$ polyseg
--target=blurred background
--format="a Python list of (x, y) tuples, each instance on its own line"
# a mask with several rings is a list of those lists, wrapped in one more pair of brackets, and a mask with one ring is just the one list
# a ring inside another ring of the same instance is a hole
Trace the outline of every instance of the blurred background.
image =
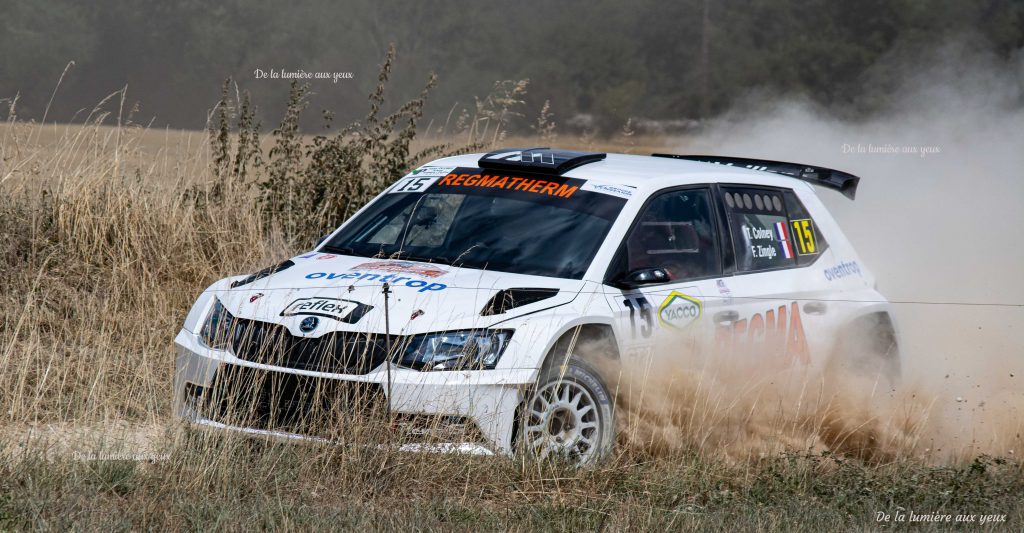
[(546, 103), (561, 132), (607, 135), (623, 129), (652, 134), (684, 133), (754, 95), (799, 96), (851, 119), (883, 109), (910, 62), (945, 60), (930, 53), (951, 40), (1008, 62), (1024, 44), (1024, 3), (1018, 0), (869, 0), (849, 3), (820, 0), (678, 0), (673, 2), (592, 0), (498, 2), (494, 1), (299, 0), (285, 4), (268, 0), (100, 0), (88, 3), (71, 0), (0, 1), (0, 99), (17, 99), (18, 119), (41, 119), (63, 72), (63, 79), (47, 120), (79, 122), (96, 103), (127, 85), (125, 103), (136, 123), (161, 128), (201, 129), (220, 95), (221, 82), (229, 77), (252, 96), (260, 123), (271, 128), (282, 116), (288, 91), (287, 79), (255, 79), (255, 70), (352, 73), (351, 80), (311, 80), (310, 111), (301, 119), (304, 132), (321, 128), (320, 110), (329, 109), (344, 123), (362, 117), (389, 43), (398, 48), (390, 89), (393, 102), (403, 102), (418, 95), (431, 72), (438, 74), (438, 84), (428, 99), (423, 125), (452, 130), (463, 112), (473, 115), (478, 100), (493, 95), (523, 102), (507, 119), (510, 133), (529, 134)]

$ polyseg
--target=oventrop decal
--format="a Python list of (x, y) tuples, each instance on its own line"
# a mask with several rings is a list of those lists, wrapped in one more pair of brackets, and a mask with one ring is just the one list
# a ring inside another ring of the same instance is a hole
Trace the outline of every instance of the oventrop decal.
[(316, 280), (320, 279), (327, 280), (336, 280), (375, 281), (381, 283), (389, 283), (394, 286), (402, 286), (420, 289), (416, 292), (425, 292), (440, 291), (446, 289), (448, 285), (441, 283), (432, 283), (422, 280), (412, 278), (408, 276), (401, 276), (397, 274), (390, 274), (384, 275), (380, 274), (357, 272), (336, 273), (334, 272), (316, 272), (305, 275), (305, 279)]

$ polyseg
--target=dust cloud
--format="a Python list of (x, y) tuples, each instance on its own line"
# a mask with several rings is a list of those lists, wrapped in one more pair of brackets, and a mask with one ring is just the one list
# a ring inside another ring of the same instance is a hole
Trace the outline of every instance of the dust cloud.
[(886, 100), (886, 113), (851, 121), (806, 101), (752, 96), (734, 112), (715, 122), (698, 138), (679, 142), (678, 153), (707, 153), (800, 162), (845, 170), (863, 178), (854, 203), (829, 190), (820, 193), (868, 268), (877, 276), (879, 290), (894, 303), (903, 365), (903, 381), (894, 389), (870, 383), (805, 376), (793, 383), (759, 382), (756, 369), (743, 372), (710, 369), (702, 360), (699, 370), (685, 375), (648, 369), (632, 381), (655, 379), (657, 387), (645, 387), (643, 403), (623, 401), (627, 438), (655, 451), (680, 445), (722, 450), (728, 455), (748, 456), (784, 447), (827, 448), (882, 459), (903, 455), (940, 463), (985, 453), (1004, 456), (1024, 454), (1024, 241), (1024, 53), (1008, 59), (996, 58), (960, 42), (915, 58), (894, 54), (876, 68), (876, 75), (902, 73)]

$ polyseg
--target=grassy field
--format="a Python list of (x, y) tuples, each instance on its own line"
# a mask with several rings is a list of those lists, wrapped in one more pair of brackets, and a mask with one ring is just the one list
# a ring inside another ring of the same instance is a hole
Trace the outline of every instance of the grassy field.
[[(1024, 470), (1015, 458), (970, 457), (944, 464), (907, 452), (869, 461), (825, 449), (817, 442), (778, 435), (776, 446), (738, 458), (720, 449), (721, 442), (695, 439), (668, 448), (625, 446), (604, 466), (582, 470), (505, 458), (400, 453), (389, 447), (282, 444), (189, 430), (170, 420), (173, 338), (195, 296), (215, 279), (269, 265), (310, 246), (266, 227), (252, 187), (230, 186), (215, 206), (183, 191), (208, 190), (213, 178), (206, 134), (98, 126), (44, 126), (8, 122), (0, 127), (0, 444), (0, 529), (186, 529), (319, 528), (502, 530), (869, 530), (916, 526), (925, 529), (954, 529), (958, 515), (973, 515), (970, 524), (977, 528), (987, 514), (999, 517), (983, 527), (1020, 529), (1024, 521)], [(559, 139), (559, 146), (647, 153), (663, 149), (666, 139)], [(950, 515), (950, 522), (918, 522), (935, 514)], [(529, 139), (506, 139), (506, 145), (542, 144)]]

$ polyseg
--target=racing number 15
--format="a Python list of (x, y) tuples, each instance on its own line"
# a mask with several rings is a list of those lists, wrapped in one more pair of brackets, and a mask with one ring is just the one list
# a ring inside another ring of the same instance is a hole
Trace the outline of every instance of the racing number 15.
[(636, 315), (638, 308), (642, 322), (639, 329), (641, 336), (646, 338), (651, 336), (653, 324), (653, 317), (650, 304), (646, 298), (642, 296), (626, 298), (624, 301), (625, 306), (629, 309), (632, 335), (633, 339), (637, 337), (637, 332)]
[(809, 255), (817, 253), (815, 238), (812, 224), (810, 219), (801, 219), (799, 220), (792, 220), (791, 223), (793, 230), (793, 234), (797, 243), (799, 253), (802, 255)]
[(390, 192), (396, 193), (403, 192), (417, 192), (423, 189), (425, 185), (429, 185), (431, 181), (436, 179), (436, 177), (425, 176), (417, 177), (413, 176), (402, 180), (396, 184), (394, 188)]

